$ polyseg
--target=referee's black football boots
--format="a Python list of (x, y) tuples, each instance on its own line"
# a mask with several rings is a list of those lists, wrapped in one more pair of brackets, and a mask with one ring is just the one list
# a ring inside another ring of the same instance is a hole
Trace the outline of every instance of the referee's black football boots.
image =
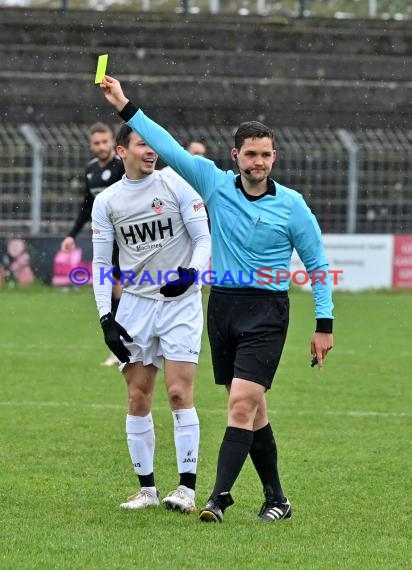
[(205, 522), (223, 522), (224, 514), (226, 508), (234, 504), (234, 502), (229, 492), (225, 492), (220, 494), (215, 497), (211, 497), (207, 503), (204, 508), (200, 509), (199, 515), (200, 521)]
[(284, 502), (281, 502), (274, 500), (273, 493), (272, 489), (269, 487), (265, 487), (264, 492), (265, 496), (265, 500), (259, 512), (258, 517), (262, 520), (266, 522), (270, 522), (278, 520), (287, 519), (291, 518), (292, 514), (291, 504), (290, 503), (286, 496)]

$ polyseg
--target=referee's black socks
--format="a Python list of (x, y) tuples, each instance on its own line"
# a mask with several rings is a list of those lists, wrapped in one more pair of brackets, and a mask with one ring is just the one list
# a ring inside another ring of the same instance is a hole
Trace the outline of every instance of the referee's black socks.
[(270, 489), (273, 490), (273, 500), (284, 503), (285, 497), (280, 483), (277, 464), (277, 448), (273, 432), (269, 422), (265, 427), (253, 432), (253, 442), (250, 448), (250, 456), (264, 488), (266, 490)]
[(220, 449), (218, 458), (216, 482), (211, 497), (212, 498), (222, 493), (230, 491), (238, 476), (248, 455), (253, 439), (253, 431), (235, 427), (227, 427)]

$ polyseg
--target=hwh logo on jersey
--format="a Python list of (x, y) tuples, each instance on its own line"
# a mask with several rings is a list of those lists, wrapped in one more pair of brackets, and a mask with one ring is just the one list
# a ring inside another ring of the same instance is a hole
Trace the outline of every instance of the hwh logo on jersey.
[(164, 239), (167, 229), (170, 237), (174, 235), (173, 232), (172, 220), (168, 217), (167, 221), (167, 225), (162, 225), (162, 220), (155, 220), (150, 223), (136, 224), (130, 225), (126, 228), (119, 226), (125, 241), (126, 246), (129, 242), (129, 237), (132, 244), (136, 244), (138, 240), (142, 242), (151, 241), (156, 241), (160, 239)]

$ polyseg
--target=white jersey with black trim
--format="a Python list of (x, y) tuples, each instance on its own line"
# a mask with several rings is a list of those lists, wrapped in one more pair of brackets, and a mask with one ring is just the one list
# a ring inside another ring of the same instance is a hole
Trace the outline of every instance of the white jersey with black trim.
[[(110, 280), (102, 251), (107, 252), (98, 244), (112, 244), (114, 238), (119, 245), (119, 264), (122, 274), (124, 291), (144, 297), (167, 300), (159, 291), (162, 285), (177, 278), (177, 266), (192, 267), (200, 271), (206, 267), (210, 253), (210, 237), (207, 226), (207, 217), (202, 198), (184, 181), (172, 180), (160, 171), (155, 171), (143, 180), (130, 180), (124, 175), (122, 179), (106, 189), (95, 198), (92, 214), (93, 241), (95, 253), (93, 262), (95, 293), (105, 279)], [(187, 291), (199, 289), (201, 285), (195, 285)], [(194, 249), (199, 249), (199, 255), (194, 255)]]

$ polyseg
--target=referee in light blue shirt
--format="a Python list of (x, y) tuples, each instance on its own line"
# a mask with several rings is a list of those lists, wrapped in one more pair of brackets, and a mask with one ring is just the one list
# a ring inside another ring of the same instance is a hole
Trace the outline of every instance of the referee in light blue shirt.
[(277, 446), (267, 414), (265, 393), (271, 386), (283, 349), (289, 321), (288, 279), (284, 278), (290, 270), (291, 255), (295, 247), (311, 278), (316, 314), (316, 328), (311, 340), (311, 353), (320, 368), (333, 343), (332, 328), (332, 299), (330, 281), (325, 278), (328, 266), (317, 221), (300, 194), (279, 184), (269, 177), (276, 155), (274, 135), (271, 129), (256, 121), (242, 123), (236, 133), (231, 155), (240, 173), (222, 171), (211, 161), (203, 157), (193, 156), (182, 148), (167, 131), (147, 117), (126, 98), (119, 82), (106, 75), (101, 86), (107, 100), (115, 107), (122, 117), (160, 157), (196, 189), (206, 202), (211, 220), (212, 250), (212, 266), (218, 285), (212, 286), (208, 309), (208, 331), (212, 354), (215, 382), (226, 386), (229, 395), (228, 422), (219, 453), (215, 486), (205, 507), (200, 510), (200, 520), (206, 522), (222, 522), (226, 508), (234, 503), (230, 492), (249, 453), (263, 485), (264, 501), (258, 516), (268, 522), (290, 518), (292, 512), (290, 503), (282, 490), (277, 467)]

